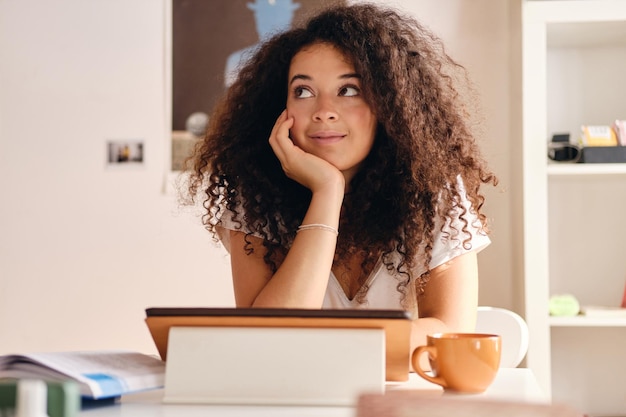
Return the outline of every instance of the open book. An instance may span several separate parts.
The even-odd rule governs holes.
[[[19,354],[0,356],[0,380],[5,379],[33,378],[48,381],[55,381],[72,380],[78,383],[81,395],[87,398],[100,399],[116,397],[133,392],[162,388],[164,384],[165,372],[165,363],[156,357],[129,351],[85,351],[81,352],[60,352]]]

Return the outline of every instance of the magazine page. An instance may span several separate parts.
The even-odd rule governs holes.
[[[85,351],[83,352],[63,352],[35,353],[20,355],[7,355],[0,358],[0,378],[6,377],[17,378],[31,377],[52,380],[73,379],[81,385],[81,395],[98,399],[119,396],[127,393],[164,387],[165,363],[156,357],[135,352],[127,351]]]

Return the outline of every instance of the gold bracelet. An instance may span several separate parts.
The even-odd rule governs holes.
[[[337,229],[333,227],[323,224],[304,224],[300,226],[299,226],[296,232],[297,233],[298,233],[303,230],[319,229],[331,232],[338,236],[339,233]]]

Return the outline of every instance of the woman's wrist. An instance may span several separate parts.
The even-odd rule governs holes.
[[[298,233],[302,231],[311,230],[320,230],[332,233],[337,237],[339,233],[337,228],[325,224],[319,223],[312,223],[310,224],[303,224],[297,228],[296,233]]]
[[[343,198],[346,190],[345,184],[345,179],[343,175],[339,175],[335,179],[327,181],[315,189],[311,190],[313,195],[314,196],[318,195],[324,198],[331,199],[334,201],[338,201],[343,202]]]

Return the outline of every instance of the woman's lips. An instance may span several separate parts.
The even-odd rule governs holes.
[[[333,142],[338,141],[344,138],[347,135],[341,132],[331,131],[325,131],[321,132],[316,132],[308,135],[310,138],[317,141],[326,142]]]

